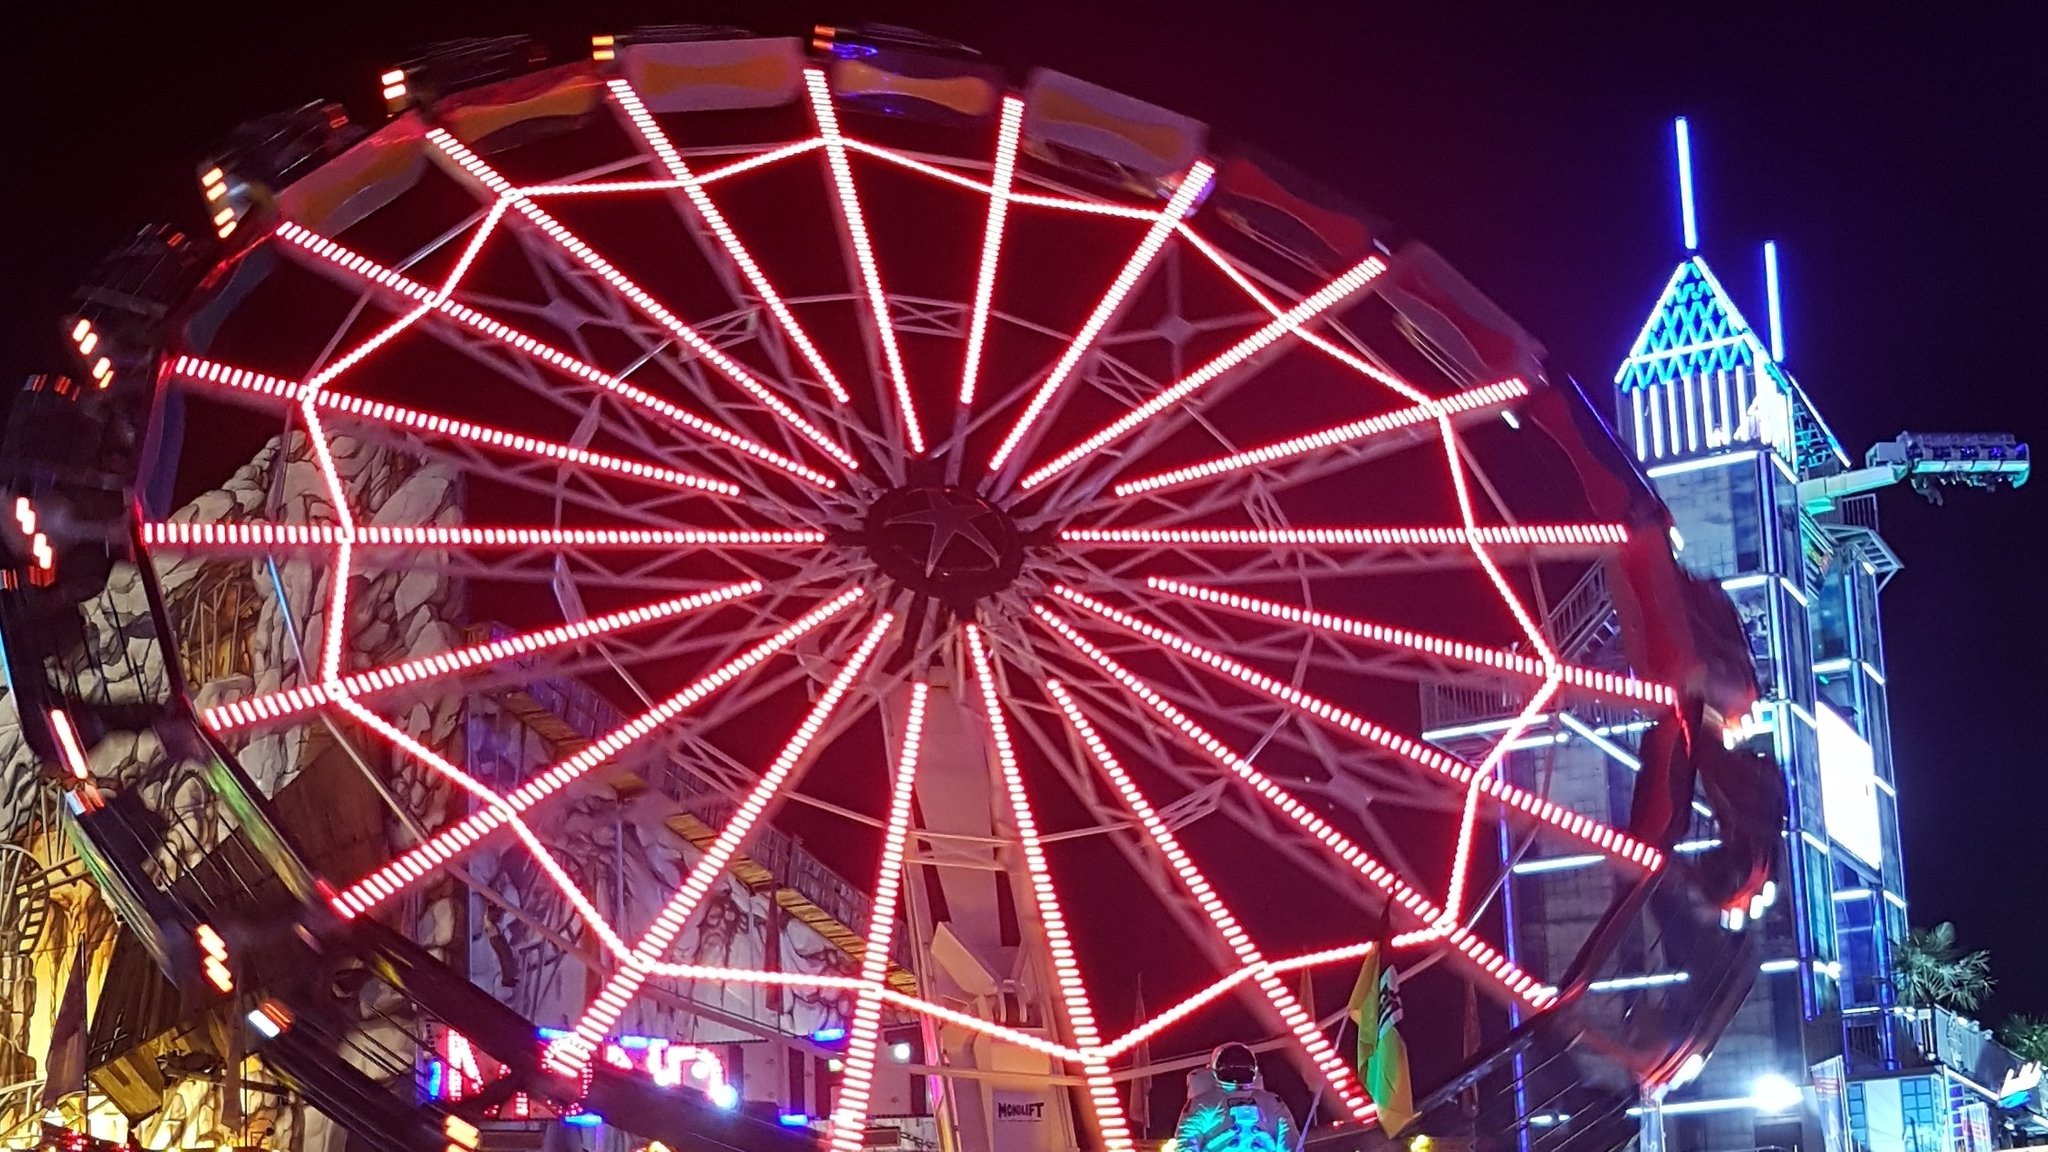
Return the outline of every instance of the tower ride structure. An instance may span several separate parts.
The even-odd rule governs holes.
[[[1871,447],[1859,468],[1786,365],[1777,245],[1761,248],[1765,327],[1754,327],[1699,250],[1689,128],[1682,118],[1675,127],[1684,257],[1670,275],[1613,377],[1613,425],[1672,516],[1678,559],[1690,573],[1718,581],[1737,608],[1762,698],[1731,730],[1731,739],[1768,755],[1781,777],[1788,820],[1773,898],[1729,918],[1763,917],[1754,988],[1719,1043],[1682,1081],[1640,1105],[1645,1145],[1731,1150],[1773,1146],[1890,1148],[1902,1107],[1935,1147],[1963,1147],[1945,1083],[1901,1095],[1902,1074],[1935,1058],[1926,1013],[1902,1010],[1889,985],[1893,944],[1907,933],[1908,913],[1878,594],[1902,563],[1878,531],[1877,491],[1903,482],[1935,502],[1955,487],[2016,488],[2029,478],[2029,449],[2007,434],[1906,434]],[[1649,720],[1621,710],[1561,707],[1517,740],[1506,771],[1514,781],[1548,780],[1592,805],[1623,811]],[[1500,836],[1512,955],[1540,973],[1556,962],[1554,943],[1603,906],[1604,885],[1584,855],[1534,853],[1504,829]],[[1594,572],[1559,605],[1553,622],[1571,635],[1564,653],[1595,666],[1624,666],[1619,617],[1603,572]],[[1457,751],[1504,729],[1513,713],[1468,691],[1425,690],[1426,739]],[[1637,950],[1634,967],[1593,987],[1627,1014],[1661,988],[1686,985],[1700,976],[1650,944]],[[1719,841],[1717,812],[1704,796],[1694,796],[1693,824],[1677,853],[1710,851]],[[1531,1100],[1528,1115],[1539,1128],[1570,1124],[1566,1113]],[[1996,1084],[1952,1101],[1982,1108],[1999,1096]]]

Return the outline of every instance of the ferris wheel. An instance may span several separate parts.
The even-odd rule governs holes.
[[[905,1076],[946,1148],[1134,1148],[1146,1135],[1133,1076],[1221,1036],[1257,1040],[1275,1077],[1300,1079],[1314,1138],[1360,1138],[1376,1120],[1339,1007],[1366,959],[1411,972],[1410,1029],[1472,1038],[1416,1065],[1417,1132],[1450,1117],[1486,1138],[1606,1147],[1639,1094],[1710,1040],[1740,948],[1691,861],[1600,798],[1559,794],[1507,762],[1580,715],[1620,745],[1686,709],[1681,688],[1598,657],[1571,597],[1632,563],[1676,570],[1662,535],[1589,496],[1599,433],[1576,393],[1545,378],[1541,348],[1429,249],[1167,110],[1049,71],[1017,90],[971,51],[897,30],[821,31],[814,44],[699,28],[598,37],[589,61],[544,69],[523,39],[446,47],[383,75],[392,118],[366,133],[323,105],[259,123],[201,169],[218,247],[128,360],[98,354],[91,321],[73,331],[94,393],[140,395],[127,510],[108,509],[113,566],[133,565],[168,628],[162,714],[196,722],[155,761],[108,769],[90,746],[118,722],[53,692],[51,739],[88,825],[180,978],[246,1000],[248,1022],[314,1102],[393,1148],[442,1143],[530,1116],[609,1123],[646,1137],[871,1144]],[[1582,862],[1595,915],[1542,958],[1519,957],[1500,904],[1509,864],[1541,854]],[[1627,949],[1688,949],[1693,984],[1593,1004],[1584,988]],[[828,1090],[798,1096],[725,1056],[751,1030],[832,1063]],[[121,804],[180,757],[214,765],[199,822]],[[656,1090],[697,1078],[709,1106],[682,1117],[629,1081],[653,1031],[679,1056]],[[1598,1101],[1604,1123],[1527,1128],[1535,1092]],[[1484,702],[1492,722],[1424,736],[1424,699]],[[232,854],[243,895],[205,896],[208,861]],[[365,983],[410,1006],[405,1029],[371,1020]],[[26,539],[60,497],[39,491],[16,510]],[[430,1109],[393,1109],[431,1064]]]

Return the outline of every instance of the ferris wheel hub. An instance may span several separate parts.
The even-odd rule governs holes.
[[[871,505],[863,522],[863,546],[881,572],[904,588],[962,609],[1009,586],[1022,566],[1023,542],[1008,512],[968,488],[942,485],[909,485],[886,492]]]

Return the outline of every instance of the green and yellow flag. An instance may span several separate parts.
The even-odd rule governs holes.
[[[1367,954],[1350,999],[1349,1014],[1356,1030],[1358,1075],[1378,1110],[1383,1131],[1391,1135],[1405,1127],[1414,1117],[1406,1048],[1398,1029],[1402,1018],[1398,972],[1391,966],[1382,966],[1381,956],[1385,946],[1383,939]]]

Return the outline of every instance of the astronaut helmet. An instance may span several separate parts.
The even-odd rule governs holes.
[[[1232,1042],[1221,1045],[1212,1051],[1208,1067],[1216,1081],[1227,1090],[1239,1090],[1261,1086],[1262,1078],[1256,1056],[1246,1044]]]

